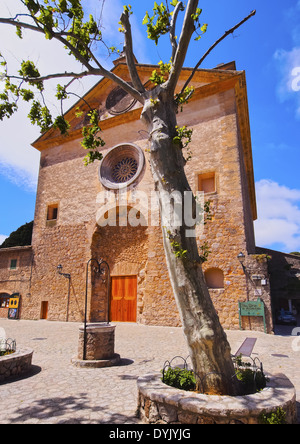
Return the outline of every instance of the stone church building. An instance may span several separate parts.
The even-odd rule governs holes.
[[[149,196],[154,187],[149,165],[149,136],[140,118],[142,106],[109,80],[103,79],[65,115],[72,124],[67,137],[52,129],[32,144],[41,153],[32,246],[0,249],[0,317],[7,317],[10,295],[20,295],[18,314],[19,319],[43,319],[63,321],[83,321],[86,295],[88,320],[95,322],[106,320],[109,314],[113,322],[136,322],[149,325],[180,326],[180,321],[168,275],[160,226],[149,222],[150,214],[140,211],[141,225],[133,226],[120,223],[114,226],[103,223],[113,209],[108,210],[101,198],[104,191],[112,193],[125,182],[133,193],[144,192]],[[263,320],[259,317],[239,317],[239,302],[262,300],[265,308],[267,331],[271,333],[273,326],[267,252],[256,252],[253,223],[257,215],[245,71],[236,71],[235,62],[209,70],[198,70],[193,81],[195,91],[191,100],[178,115],[178,125],[192,128],[191,160],[187,162],[186,173],[193,192],[202,191],[206,200],[211,201],[211,216],[198,239],[199,246],[206,242],[210,251],[208,261],[204,263],[205,278],[222,324],[227,329],[249,328],[263,330]],[[85,167],[83,159],[86,154],[81,145],[81,134],[89,109],[87,104],[101,115],[102,136],[106,143],[103,152],[104,160]],[[110,278],[103,279],[87,266],[91,258],[102,259],[109,264]],[[127,67],[122,58],[115,62],[114,73],[129,81]],[[137,65],[142,81],[147,83],[155,66]],[[116,214],[119,219],[127,218],[130,207],[115,200]],[[179,85],[180,89],[192,71],[187,68],[182,70]],[[78,107],[83,114],[78,117]]]

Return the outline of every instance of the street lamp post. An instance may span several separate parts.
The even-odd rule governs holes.
[[[69,280],[68,291],[67,305],[67,309],[66,322],[68,322],[69,317],[69,313],[70,295],[70,290],[71,278],[71,274],[67,273],[62,273],[63,267],[60,263],[57,267],[57,270],[58,274],[68,279]]]

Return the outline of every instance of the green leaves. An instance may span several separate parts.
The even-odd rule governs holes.
[[[29,61],[23,61],[21,65],[21,69],[18,71],[21,76],[28,81],[29,84],[32,85],[36,86],[38,90],[43,91],[44,89],[43,82],[38,82],[27,80],[30,79],[39,78],[40,74],[38,70],[35,66],[33,62]]]
[[[168,80],[168,76],[171,70],[172,64],[172,62],[168,63],[163,63],[161,60],[158,64],[160,73],[156,70],[153,71],[151,76],[149,80],[154,84],[156,85],[160,85],[164,83]]]
[[[60,85],[59,83],[57,86],[57,92],[56,96],[58,100],[64,100],[68,98],[68,97],[65,87]]]
[[[30,12],[34,15],[36,15],[40,8],[39,4],[37,3],[33,0],[24,0],[24,2]]]
[[[93,110],[88,113],[89,121],[89,125],[84,127],[82,131],[83,139],[81,144],[83,148],[90,152],[85,156],[84,161],[85,165],[92,163],[96,160],[101,160],[103,156],[98,150],[99,147],[105,146],[105,142],[100,136],[101,129],[99,125],[99,116],[97,110]]]
[[[175,101],[177,104],[177,105],[181,107],[181,113],[183,110],[183,105],[188,103],[194,93],[195,90],[193,86],[189,87],[186,87],[183,92],[179,93],[175,95]]]
[[[148,38],[154,41],[157,46],[160,37],[170,32],[171,28],[171,23],[172,17],[174,12],[169,10],[168,4],[165,5],[163,1],[160,5],[155,1],[153,10],[153,14],[151,17],[148,11],[147,11],[143,21],[143,25],[147,25]],[[191,16],[195,23],[195,31],[197,35],[196,40],[200,40],[202,36],[207,30],[207,24],[201,25],[200,22],[200,17],[202,13],[202,8],[197,8],[195,13]],[[170,2],[170,5],[176,8],[180,0],[174,0]],[[185,7],[183,6],[181,10],[184,11]],[[201,31],[201,34],[198,32]]]
[[[73,22],[72,29],[67,37],[67,41],[75,48],[86,61],[91,61],[91,54],[89,50],[89,47],[93,40],[98,40],[99,42],[102,38],[102,34],[97,24],[92,15],[90,15],[88,20],[85,24],[81,17],[74,17]],[[75,53],[75,57],[78,58]],[[72,54],[72,51],[69,53]]]
[[[43,133],[47,131],[52,125],[53,123],[51,115],[49,110],[46,106],[42,106],[40,102],[36,100],[35,100],[32,105],[29,113],[28,116],[32,124],[35,124],[41,128],[41,132]]]
[[[174,144],[178,145],[183,149],[185,148],[191,143],[192,139],[193,130],[192,129],[188,129],[186,126],[180,127],[176,126],[176,130],[177,134],[173,139]]]
[[[208,26],[207,24],[201,25],[200,22],[200,17],[202,13],[202,9],[198,8],[197,9],[195,14],[192,14],[192,18],[195,22],[195,31],[197,35],[197,36],[195,39],[195,41],[199,41],[202,37],[204,33],[206,33]],[[198,34],[199,30],[200,30],[202,34]]]
[[[164,35],[170,31],[170,26],[172,13],[170,13],[167,7],[162,2],[160,6],[155,2],[153,10],[153,16],[150,16],[148,11],[147,11],[143,21],[143,25],[147,25],[147,33],[149,39],[155,41],[156,45],[158,44],[158,41],[161,36]]]
[[[74,47],[75,51],[69,51],[79,61],[81,56],[87,61],[91,61],[91,55],[89,48],[94,40],[100,41],[102,38],[101,30],[91,14],[86,22],[84,19],[84,11],[80,0],[44,0],[43,5],[33,0],[24,0],[29,12],[37,23],[39,27],[43,27],[44,34],[46,39],[50,40],[62,31],[68,42]],[[17,28],[17,34],[22,37],[21,29]]]

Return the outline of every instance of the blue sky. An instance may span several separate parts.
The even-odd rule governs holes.
[[[193,42],[185,64],[192,68],[204,53],[221,35],[253,10],[257,9],[257,15],[219,46],[203,64],[202,68],[212,68],[223,62],[236,61],[238,70],[246,70],[252,138],[254,166],[259,219],[255,224],[257,245],[285,251],[300,251],[300,181],[299,174],[300,156],[299,135],[300,111],[300,0],[287,0],[283,2],[267,0],[226,0],[212,1],[204,0],[198,4],[203,9],[202,20],[208,24],[208,31],[199,42]],[[0,122],[0,241],[24,223],[32,220],[34,216],[35,196],[39,163],[39,153],[30,146],[40,133],[26,119],[26,107],[22,107],[19,114],[9,121]],[[32,47],[32,36],[27,36],[28,44],[18,40],[10,30],[0,27],[0,50],[11,58],[12,63],[27,56],[40,63],[41,72],[56,72],[59,66],[74,68],[76,64],[65,56],[65,52],[55,45],[36,40]],[[170,61],[169,41],[165,39],[159,47],[147,40],[145,29],[141,23],[146,10],[152,10],[153,0],[131,0],[135,15],[131,16],[134,32],[135,51],[138,61],[144,63],[156,63],[161,60]],[[110,42],[122,43],[122,36],[116,32],[123,2],[119,0],[106,0],[104,11],[104,32]],[[19,9],[20,0],[0,0],[0,16],[5,17]],[[97,0],[83,0],[84,5],[94,11],[98,4]],[[109,68],[112,64],[100,50],[104,62]],[[92,85],[88,83],[79,87],[81,93]],[[50,85],[49,99],[54,87]]]

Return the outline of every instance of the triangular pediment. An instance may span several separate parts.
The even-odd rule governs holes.
[[[81,137],[82,129],[88,122],[88,114],[91,109],[97,109],[99,113],[102,129],[114,127],[125,122],[129,119],[134,120],[139,117],[142,105],[134,99],[112,81],[103,77],[94,87],[65,114],[65,118],[70,124],[70,128],[67,136],[62,136],[58,130],[52,128],[38,138],[32,145],[32,146],[41,151],[46,148],[60,144],[66,140],[70,141]],[[194,76],[192,83],[196,91],[205,86],[232,79],[239,73],[236,71],[219,68],[209,70],[197,70]],[[149,79],[152,73],[158,67],[155,65],[144,65],[138,64],[137,67],[141,80],[146,87],[152,88],[153,86]],[[130,82],[130,77],[126,63],[120,63],[112,69],[112,72],[126,81]],[[180,79],[178,83],[178,92],[181,89],[193,70],[188,68],[184,68],[181,73]],[[228,68],[236,66],[232,63]]]

